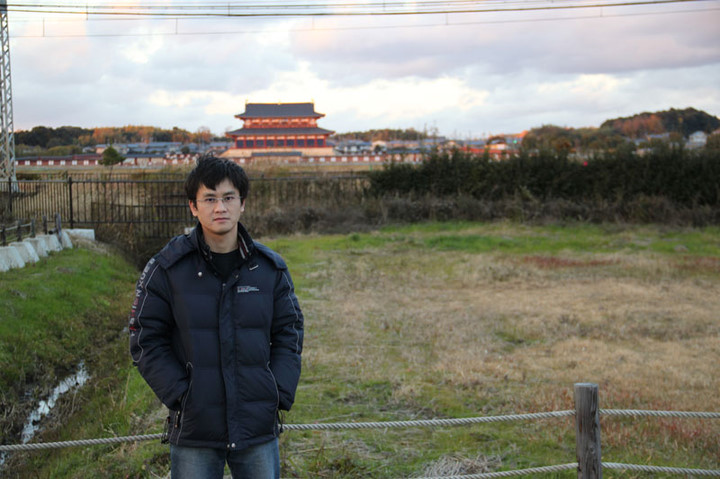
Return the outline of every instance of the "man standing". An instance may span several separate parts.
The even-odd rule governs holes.
[[[243,169],[234,162],[209,156],[201,158],[187,178],[185,186],[190,209],[199,224],[188,234],[175,237],[149,261],[138,281],[129,322],[131,356],[140,373],[158,397],[169,409],[166,438],[170,445],[172,479],[222,478],[226,462],[234,478],[263,479],[279,478],[278,436],[280,432],[279,411],[292,407],[300,374],[304,320],[286,264],[278,254],[253,240],[240,222],[249,188],[249,180]]]

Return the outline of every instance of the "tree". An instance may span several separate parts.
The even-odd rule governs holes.
[[[708,150],[720,150],[720,133],[714,133],[716,134],[709,135],[706,142],[705,148]]]
[[[173,127],[171,134],[172,137],[172,141],[182,143],[190,143],[191,136],[189,132],[183,129],[177,127]]]
[[[101,127],[95,129],[93,133],[93,139],[97,144],[108,143],[116,141],[121,141],[121,136],[116,128],[108,127]]]
[[[42,126],[38,126],[29,131],[20,131],[15,133],[15,142],[18,144],[23,144],[29,146],[39,146],[45,148],[48,142],[53,135],[52,129]]]
[[[102,155],[101,164],[105,166],[110,166],[123,162],[124,158],[117,150],[110,146],[104,150]]]
[[[673,109],[653,113],[645,112],[629,117],[618,118],[605,121],[600,128],[607,127],[632,138],[641,138],[649,134],[655,134],[669,132],[677,132],[686,137],[696,131],[703,131],[707,133],[714,131],[720,127],[720,119],[705,112],[691,108],[681,110]]]
[[[194,142],[200,144],[209,144],[212,140],[214,136],[209,128],[205,126],[201,126],[192,137]]]

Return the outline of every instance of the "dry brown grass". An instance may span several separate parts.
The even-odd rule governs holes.
[[[720,362],[720,282],[713,262],[684,261],[669,256],[629,254],[597,254],[519,257],[495,254],[442,253],[420,254],[415,250],[386,252],[375,249],[330,255],[309,276],[323,286],[309,290],[313,298],[303,304],[309,317],[305,358],[308,364],[333,364],[337,380],[389,381],[393,384],[392,399],[396,405],[423,407],[438,411],[444,395],[461,395],[483,406],[479,414],[573,409],[572,384],[579,382],[599,383],[601,408],[720,411],[720,377],[717,373]],[[720,451],[718,423],[666,420],[649,427],[670,441],[701,440]],[[619,427],[610,420],[604,433],[607,440],[617,445],[632,443],[638,430]]]
[[[682,408],[720,409],[720,397],[712,397],[719,385],[715,372],[719,353],[717,312],[720,308],[720,289],[716,281],[672,276],[673,267],[661,258],[614,257],[610,260],[594,259],[615,268],[645,269],[649,274],[634,277],[607,271],[588,271],[587,264],[564,266],[561,271],[487,255],[436,254],[434,258],[417,257],[415,252],[383,256],[380,252],[335,259],[314,274],[329,277],[319,295],[340,300],[312,302],[323,309],[314,317],[331,319],[335,342],[310,349],[308,354],[343,355],[333,360],[374,371],[373,361],[385,361],[384,357],[368,358],[367,349],[402,346],[402,354],[410,364],[425,364],[454,382],[470,384],[493,378],[534,381],[534,387],[547,387],[556,390],[578,381],[595,381],[622,390],[636,390],[643,384],[651,402],[656,394]],[[391,342],[378,344],[376,331],[385,331]],[[692,400],[686,391],[699,389],[705,393]]]

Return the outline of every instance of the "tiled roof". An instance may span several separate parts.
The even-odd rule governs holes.
[[[247,103],[245,107],[245,112],[235,116],[242,119],[247,118],[292,118],[296,117],[309,118],[320,118],[325,115],[314,111],[314,103]]]
[[[265,135],[269,136],[286,135],[322,135],[335,133],[333,131],[316,127],[309,127],[305,128],[243,128],[225,133],[226,135],[235,137]]]
[[[253,151],[252,154],[253,157],[285,157],[302,156],[302,152],[300,151]]]

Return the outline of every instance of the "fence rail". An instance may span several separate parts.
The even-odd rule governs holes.
[[[36,222],[34,218],[27,223],[22,223],[22,220],[18,220],[11,226],[6,225],[4,224],[0,225],[0,245],[4,247],[8,245],[8,235],[10,235],[11,241],[13,240],[18,242],[22,241],[24,236],[28,236],[34,238],[36,234]],[[23,235],[23,228],[27,231],[26,235]]]
[[[528,475],[572,470],[576,470],[578,479],[601,479],[603,469],[616,469],[696,476],[720,477],[720,469],[707,469],[628,464],[601,461],[601,442],[600,415],[618,416],[673,417],[683,418],[720,419],[720,412],[705,412],[599,409],[599,389],[597,384],[589,383],[578,383],[574,386],[575,402],[575,410],[569,410],[507,415],[449,419],[436,419],[404,421],[298,424],[284,424],[283,429],[289,431],[303,431],[352,430],[373,428],[379,429],[415,427],[442,427],[506,421],[535,420],[569,417],[575,416],[576,444],[576,452],[577,462],[528,468],[524,469],[492,472],[458,476],[424,477],[419,479],[479,479]],[[18,444],[20,445],[0,445],[0,452],[27,451],[67,447],[87,446],[162,439],[164,434],[153,434],[78,440],[61,442]]]
[[[12,225],[0,224],[0,246],[8,246],[8,240],[19,242],[27,237],[34,238],[37,232],[37,223],[35,218],[31,218],[27,220],[16,220]],[[56,212],[54,223],[54,229],[49,228],[49,223],[46,215],[42,215],[42,230],[45,235],[52,231],[57,232],[61,231],[62,227],[62,222],[60,214]],[[25,223],[22,221],[28,221]]]
[[[179,233],[183,227],[193,224],[184,187],[184,180],[176,175],[154,179],[138,179],[121,176],[110,178],[69,177],[64,179],[21,180],[0,182],[0,221],[12,221],[18,218],[38,218],[58,211],[69,228],[95,227],[106,224],[138,225],[155,237],[168,237]],[[247,201],[253,214],[261,215],[289,207],[315,207],[331,205],[337,207],[361,202],[367,185],[367,177],[358,175],[328,176],[273,178],[253,178]]]

